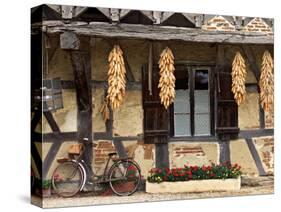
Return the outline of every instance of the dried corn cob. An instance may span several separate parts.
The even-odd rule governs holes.
[[[246,67],[245,62],[242,56],[239,52],[238,53],[237,51],[232,64],[232,74],[231,72],[232,78],[232,91],[234,95],[234,99],[235,99],[238,106],[245,100],[246,92],[245,82],[246,80]]]
[[[110,119],[110,112],[108,106],[108,101],[106,97],[103,101],[103,102],[100,109],[100,113],[102,114],[104,122],[105,122]]]
[[[116,44],[110,53],[108,59],[109,64],[108,77],[108,93],[107,97],[110,103],[112,109],[114,109],[118,108],[121,104],[124,98],[125,94],[126,81],[125,78],[126,71],[124,63],[123,54],[121,48],[117,45]]]
[[[260,90],[260,99],[261,105],[264,110],[268,112],[272,110],[273,109],[274,93],[274,86],[273,67],[273,60],[269,52],[267,51],[265,51],[262,58],[261,74],[259,82]]]
[[[160,77],[158,87],[160,90],[159,95],[161,100],[161,104],[163,104],[166,109],[167,109],[170,104],[174,102],[175,96],[175,81],[174,70],[175,72],[174,63],[174,57],[172,52],[170,48],[166,47],[162,52],[158,63],[159,65],[160,73],[159,71]]]

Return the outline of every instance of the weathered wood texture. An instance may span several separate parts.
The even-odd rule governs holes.
[[[60,132],[61,132],[59,127],[54,119],[54,118],[51,112],[47,111],[49,112],[44,112],[44,115],[47,120],[48,123],[53,132],[55,137],[56,137],[56,142],[53,142],[53,143],[48,152],[43,162],[43,166],[42,173],[43,179],[45,179],[47,175],[51,165],[59,150],[62,144],[60,137]]]
[[[88,142],[84,142],[85,149],[83,157],[86,163],[91,167],[93,157],[92,144],[92,96],[90,84],[91,73],[90,62],[90,57],[89,53],[83,53],[80,51],[70,51],[71,60],[73,69],[74,79],[76,89],[77,101],[78,114],[77,121],[77,132],[78,140],[81,142],[84,138],[88,138]]]
[[[246,139],[246,142],[253,158],[255,162],[257,168],[260,176],[266,176],[267,174],[264,169],[262,163],[262,162],[258,153],[252,139]]]
[[[251,46],[241,46],[241,47],[246,58],[250,66],[250,67],[254,74],[257,81],[258,82],[259,82],[260,76],[260,71],[259,66],[256,61],[255,54],[254,56],[254,51]],[[260,104],[259,105],[259,116],[260,128],[265,128],[265,115],[263,110]],[[259,85],[258,87],[258,93],[259,91]]]
[[[158,83],[159,79],[159,75],[158,71],[156,67],[153,68],[152,73],[152,95],[150,95],[148,84],[148,71],[147,67],[144,67],[142,76],[143,88],[143,100],[144,118],[143,122],[144,126],[144,143],[167,143],[169,135],[169,111],[165,109],[160,100],[159,93]]]
[[[142,90],[142,86],[141,82],[127,82],[126,85],[126,90]],[[104,88],[108,86],[108,82],[106,81],[99,81],[91,80],[91,87],[95,89],[98,88]],[[70,80],[62,80],[61,82],[63,90],[64,89],[73,89],[75,88],[74,81]]]
[[[229,161],[230,161],[230,150],[229,141],[220,141],[219,144],[219,148],[220,152],[219,157],[219,162],[222,163]]]
[[[204,30],[197,28],[185,28],[165,26],[153,25],[122,24],[122,23],[115,25],[107,23],[93,22],[88,23],[84,22],[79,22],[79,24],[74,22],[66,24],[60,21],[44,21],[42,26],[46,26],[46,33],[61,33],[67,31],[72,31],[80,35],[94,36],[109,37],[114,37],[135,38],[155,40],[179,40],[195,42],[205,42],[228,43],[238,43],[261,44],[274,44],[274,38],[275,37],[259,33],[238,31],[234,32],[210,31]]]
[[[218,81],[217,84],[217,114],[216,120],[217,122],[216,128],[216,132],[221,140],[226,140],[233,139],[237,137],[239,132],[238,123],[238,107],[234,99],[233,92],[232,94],[231,87],[232,82],[231,73],[231,69],[230,65],[225,63],[225,50],[223,46],[219,45],[217,51],[217,59],[216,72]]]
[[[155,144],[155,153],[156,158],[155,160],[157,169],[158,168],[164,168],[169,167],[169,157],[168,144],[166,143],[159,143]]]
[[[113,142],[115,148],[117,152],[119,157],[121,158],[125,158],[128,157],[126,150],[122,142],[122,140],[118,139],[114,139]]]

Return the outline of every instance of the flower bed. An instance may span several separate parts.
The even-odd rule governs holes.
[[[234,191],[240,189],[241,182],[240,177],[242,173],[240,172],[241,167],[236,164],[232,165],[228,162],[223,164],[217,165],[213,164],[210,166],[204,166],[204,165],[200,167],[196,166],[184,166],[184,168],[171,168],[173,169],[165,168],[161,169],[155,168],[150,171],[150,175],[147,179],[146,186],[146,191],[150,193],[164,193],[193,192],[216,191]]]

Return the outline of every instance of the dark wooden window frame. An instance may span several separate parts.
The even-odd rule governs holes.
[[[216,136],[215,135],[215,102],[215,88],[214,84],[215,80],[215,75],[214,73],[215,69],[214,64],[207,64],[199,65],[201,64],[196,65],[190,64],[186,64],[182,65],[181,66],[185,69],[183,70],[188,72],[190,88],[190,112],[191,136],[175,136],[174,133],[174,104],[171,105],[170,110],[170,141],[181,141],[202,140],[217,140]],[[209,76],[209,85],[210,97],[209,95],[210,101],[210,135],[194,135],[195,128],[194,127],[194,106],[195,108],[194,99],[194,83],[195,71],[200,69],[202,70],[203,69],[208,70]]]

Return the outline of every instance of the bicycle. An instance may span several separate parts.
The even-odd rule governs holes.
[[[109,183],[111,189],[116,195],[121,196],[127,196],[131,195],[136,192],[140,184],[141,178],[141,171],[139,165],[130,157],[122,158],[118,157],[114,158],[112,157],[118,154],[115,152],[109,153],[105,168],[104,169],[103,174],[99,175],[93,173],[89,180],[88,177],[90,168],[88,166],[82,158],[85,148],[82,144],[80,153],[78,155],[77,159],[71,158],[58,159],[59,164],[60,163],[54,171],[52,177],[52,185],[54,190],[59,196],[64,197],[71,197],[75,195],[79,192],[83,190],[87,182],[90,184],[98,185],[100,184]],[[113,163],[110,168],[108,167],[111,159]],[[84,142],[88,140],[87,138],[82,139]]]

